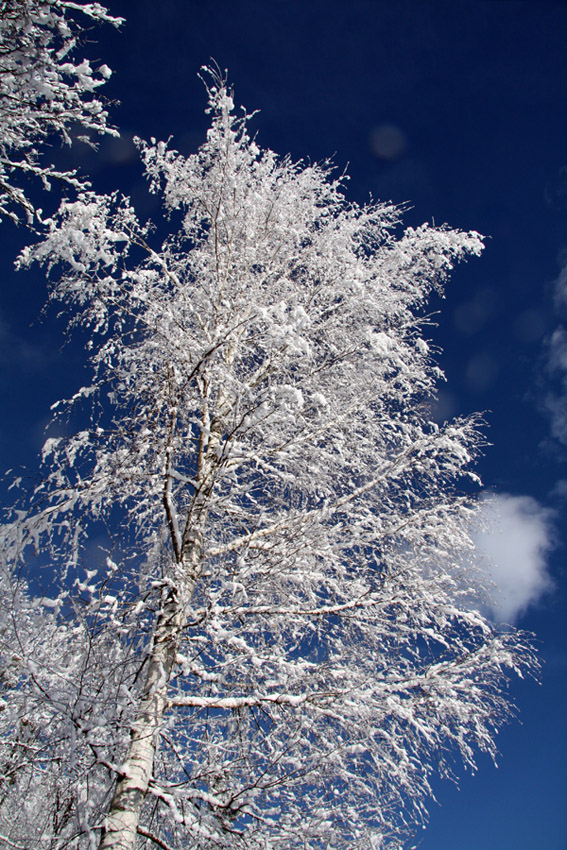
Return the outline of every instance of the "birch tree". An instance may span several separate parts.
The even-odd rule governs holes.
[[[71,145],[73,134],[93,145],[93,138],[104,134],[119,135],[109,124],[107,111],[97,92],[110,76],[110,69],[102,63],[95,69],[87,59],[77,60],[76,50],[84,30],[76,15],[90,22],[120,24],[122,19],[112,17],[100,3],[71,2],[67,0],[0,0],[0,215],[17,222],[22,218],[31,225],[36,217],[35,203],[28,187],[33,185],[33,178],[38,178],[48,190],[54,182],[79,190],[85,184],[75,171],[62,171],[47,161],[44,152],[47,144],[57,139]]]
[[[35,607],[50,623],[39,655],[7,628],[5,642],[19,673],[5,684],[4,736],[28,718],[35,721],[33,752],[15,771],[0,805],[5,845],[59,848],[217,848],[333,850],[400,848],[425,817],[433,773],[450,778],[459,760],[472,769],[478,751],[495,754],[494,733],[510,713],[504,685],[510,672],[528,669],[534,662],[522,634],[495,629],[476,608],[484,583],[470,534],[479,482],[472,465],[483,444],[478,416],[435,425],[428,412],[441,374],[425,337],[427,301],[459,260],[481,252],[481,236],[428,225],[401,230],[401,211],[389,204],[350,204],[331,166],[292,162],[256,145],[224,79],[213,72],[208,89],[211,124],[203,147],[187,158],[161,142],[139,143],[151,191],[162,196],[171,234],[161,243],[150,223],[140,223],[128,198],[84,193],[76,200],[63,202],[43,241],[23,253],[19,264],[45,263],[52,275],[51,295],[86,341],[93,379],[56,409],[60,432],[45,442],[41,481],[29,490],[3,534],[6,558],[19,575],[44,575],[45,596]],[[14,806],[27,794],[40,816],[18,828]]]

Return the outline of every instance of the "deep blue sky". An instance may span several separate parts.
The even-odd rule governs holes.
[[[348,164],[350,197],[362,203],[369,197],[411,203],[406,219],[411,225],[430,220],[491,235],[484,256],[455,272],[445,300],[432,305],[441,312],[434,340],[445,349],[441,361],[449,380],[442,394],[443,416],[486,409],[492,446],[480,466],[486,484],[495,491],[529,496],[555,511],[556,547],[548,561],[555,588],[522,616],[518,624],[537,633],[544,662],[542,684],[513,684],[523,726],[515,722],[500,735],[500,769],[481,759],[479,774],[463,779],[460,792],[442,785],[428,831],[419,837],[421,850],[567,850],[565,697],[566,645],[565,501],[559,495],[567,479],[567,435],[544,413],[545,400],[552,398],[560,412],[567,404],[560,372],[549,374],[549,340],[565,318],[554,296],[554,282],[567,258],[567,3],[554,0],[348,0],[109,0],[110,11],[128,19],[121,32],[94,30],[87,52],[110,65],[115,73],[105,93],[121,102],[111,112],[123,135],[121,141],[103,140],[98,157],[76,147],[70,157],[93,175],[96,189],[131,192],[142,213],[152,211],[130,137],[175,137],[175,146],[187,154],[196,149],[206,129],[204,90],[196,71],[213,56],[228,71],[239,103],[261,112],[254,121],[260,144],[297,159],[321,160],[331,155],[341,171]],[[52,401],[76,390],[82,354],[74,345],[59,353],[59,330],[52,318],[33,326],[45,297],[40,275],[11,272],[11,257],[25,237],[5,224],[0,240],[3,285],[0,291],[0,389],[4,412],[0,427],[0,467],[33,462]],[[69,152],[55,153],[61,164],[70,162]]]

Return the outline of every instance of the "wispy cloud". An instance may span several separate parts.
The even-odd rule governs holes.
[[[550,419],[552,436],[563,444],[567,446],[567,327],[559,322],[546,341],[545,350],[545,370],[547,374],[546,387],[542,400],[543,409]],[[567,262],[564,262],[560,273],[554,283],[553,297],[556,313],[559,318],[567,316]]]
[[[560,325],[550,337],[547,344],[547,369],[553,383],[553,388],[548,391],[544,398],[544,408],[550,418],[552,435],[562,443],[567,445],[567,330]]]
[[[486,569],[494,585],[492,602],[487,605],[491,618],[499,622],[513,622],[551,586],[551,582],[547,569],[547,557],[553,546],[553,513],[530,497],[503,494],[487,497],[484,501],[481,513],[482,527],[475,535],[477,546],[486,556]]]

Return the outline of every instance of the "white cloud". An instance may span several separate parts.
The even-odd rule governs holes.
[[[535,499],[502,494],[486,498],[481,509],[482,529],[474,535],[478,548],[486,557],[486,570],[494,585],[492,601],[488,607],[491,618],[499,622],[511,623],[532,604],[536,602],[552,584],[547,571],[547,556],[553,546],[552,512],[541,506]]]

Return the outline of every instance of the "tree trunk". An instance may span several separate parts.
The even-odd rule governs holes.
[[[164,506],[177,565],[183,565],[185,586],[180,600],[178,589],[171,587],[159,613],[144,690],[137,719],[133,725],[128,752],[106,818],[99,850],[134,850],[142,809],[152,775],[159,730],[166,706],[168,692],[184,623],[184,603],[190,596],[200,569],[203,529],[209,501],[214,485],[214,472],[218,466],[217,451],[221,441],[222,427],[219,415],[209,420],[206,386],[204,390],[203,419],[198,454],[197,484],[193,504],[188,512],[185,528],[182,533],[178,527],[170,490],[172,454],[168,453],[165,471]],[[172,411],[168,441],[170,446],[176,423],[176,404],[172,399]],[[216,408],[221,412],[226,404],[226,396],[219,390]]]
[[[166,705],[166,697],[174,666],[183,623],[183,607],[178,598],[176,591],[171,589],[165,599],[158,618],[145,686],[137,718],[131,733],[131,739],[127,755],[123,765],[123,773],[117,784],[106,819],[104,832],[98,850],[134,850],[141,811],[152,775],[158,734]]]

